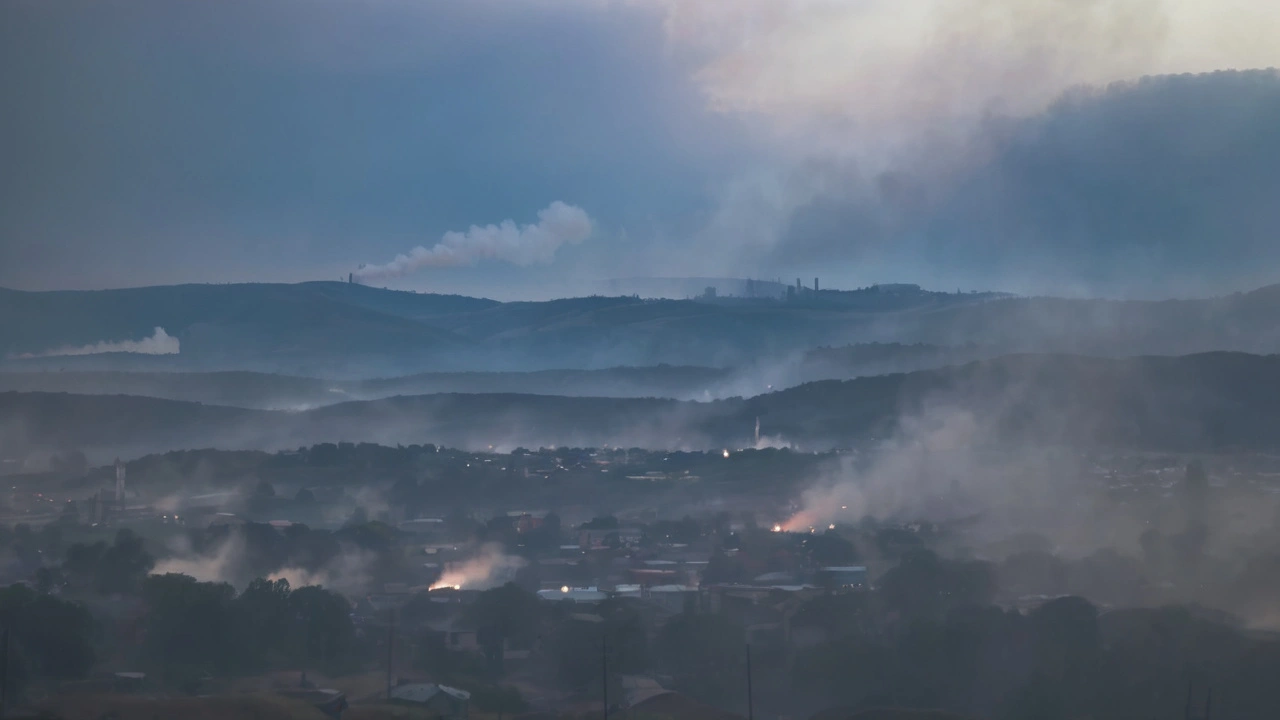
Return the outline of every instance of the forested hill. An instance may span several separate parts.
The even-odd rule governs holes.
[[[359,379],[444,371],[578,369],[655,365],[734,367],[800,354],[812,348],[874,342],[984,347],[1000,352],[1078,352],[1097,355],[1180,354],[1218,350],[1280,353],[1280,286],[1213,299],[1154,302],[1003,297],[998,295],[876,290],[799,296],[792,301],[763,299],[734,301],[648,300],[636,297],[589,297],[537,302],[512,302],[384,290],[345,283],[321,282],[292,285],[194,285],[80,292],[21,292],[0,289],[0,362],[12,369],[248,371]],[[181,346],[175,354],[106,353],[120,343],[148,338],[160,327]]]
[[[568,397],[509,394],[436,394],[344,403],[303,412],[249,410],[127,396],[94,396],[51,393],[0,393],[0,456],[55,449],[140,452],[176,448],[284,448],[324,441],[366,441],[393,444],[431,443],[468,448],[614,445],[659,448],[750,447],[757,417],[766,438],[805,449],[848,446],[895,436],[903,428],[931,427],[963,417],[969,442],[1070,445],[1074,446],[1189,451],[1280,449],[1280,356],[1214,353],[1181,357],[1149,357],[1119,360],[1057,355],[1014,355],[936,370],[808,384],[771,394],[704,403],[655,399]]]

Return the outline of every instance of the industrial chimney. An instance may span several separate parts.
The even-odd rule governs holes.
[[[819,278],[815,277],[814,282],[814,290],[815,294],[817,294],[819,290]]]

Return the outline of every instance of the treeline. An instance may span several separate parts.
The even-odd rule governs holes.
[[[760,419],[762,434],[813,449],[843,447],[895,436],[913,421],[940,412],[968,413],[979,419],[980,442],[1018,446],[1043,445],[1188,452],[1272,449],[1280,445],[1280,357],[1217,353],[1196,356],[1107,359],[1060,355],[1009,356],[953,367],[905,374],[811,383],[772,394],[704,403],[638,398],[607,398],[488,394],[426,395],[341,404],[298,413],[241,410],[142,398],[0,392],[0,422],[24,427],[30,447],[86,450],[117,445],[263,447],[285,447],[338,438],[473,448],[495,445],[554,446],[744,447],[753,445],[755,421]]]
[[[791,635],[761,633],[753,608],[726,605],[714,610],[701,600],[668,617],[639,600],[613,599],[592,607],[543,603],[516,583],[486,592],[463,612],[465,627],[480,628],[480,655],[455,651],[429,630],[421,633],[415,663],[434,676],[502,682],[512,672],[503,649],[528,649],[532,654],[521,676],[578,696],[601,698],[602,649],[609,672],[610,698],[622,697],[622,675],[668,676],[672,688],[714,706],[745,713],[747,641],[750,637],[756,713],[802,715],[839,707],[848,712],[877,707],[936,709],[999,720],[1035,720],[1084,717],[1121,720],[1144,717],[1181,717],[1191,686],[1197,708],[1212,690],[1216,718],[1270,717],[1280,710],[1280,689],[1272,680],[1280,670],[1280,641],[1248,632],[1221,615],[1184,606],[1104,611],[1080,596],[1053,599],[1026,613],[994,606],[995,574],[982,564],[944,560],[927,551],[912,551],[869,592],[821,595],[796,603],[779,594],[776,602],[789,605]],[[425,599],[405,609],[406,623],[421,623],[445,610]]]

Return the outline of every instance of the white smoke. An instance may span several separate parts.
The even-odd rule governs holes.
[[[325,566],[315,571],[297,567],[282,568],[271,573],[267,579],[274,581],[284,579],[294,588],[310,586],[320,586],[346,594],[355,594],[367,587],[371,579],[369,570],[377,556],[371,552],[352,549],[345,551]]]
[[[151,355],[175,355],[180,353],[180,343],[178,339],[169,335],[162,327],[156,327],[152,336],[140,340],[106,341],[75,347],[68,346],[42,352],[16,355],[18,359],[27,359],[51,357],[78,356],[113,353],[129,353]]]
[[[159,575],[174,573],[187,575],[201,582],[231,582],[233,576],[232,569],[246,550],[243,538],[240,534],[234,533],[211,554],[203,555],[195,552],[186,538],[179,536],[173,543],[171,550],[175,553],[170,557],[160,560],[152,570],[152,574]]]
[[[942,131],[960,118],[976,119],[991,110],[1018,115],[1038,113],[1065,90],[1081,84],[1101,85],[1153,75],[1274,66],[1280,59],[1280,48],[1272,40],[1280,21],[1271,4],[1249,0],[1214,2],[1207,0],[885,0],[629,0],[661,12],[671,44],[694,53],[696,78],[715,109],[767,118],[788,139],[811,151],[841,153],[852,145],[866,151],[891,138],[917,138],[922,131]]]
[[[473,226],[465,232],[449,232],[432,248],[419,246],[384,265],[362,266],[353,275],[364,280],[402,277],[428,267],[453,267],[474,264],[482,259],[499,260],[523,266],[549,263],[561,245],[582,243],[592,233],[592,222],[586,212],[580,208],[557,201],[538,213],[538,223],[519,227],[509,219],[498,225]]]
[[[780,525],[783,530],[801,532],[833,522],[867,517],[890,519],[902,513],[937,519],[935,513],[953,511],[955,498],[947,497],[952,478],[982,476],[976,469],[970,446],[980,431],[977,418],[968,411],[944,407],[931,409],[921,416],[903,418],[901,431],[878,449],[869,467],[858,469],[853,459],[847,459],[831,474],[803,493],[802,510]]]
[[[525,560],[519,557],[505,554],[498,544],[487,544],[481,548],[479,554],[465,561],[448,565],[438,581],[432,585],[431,589],[453,588],[458,589],[483,590],[495,587],[513,579],[517,571],[525,565]]]

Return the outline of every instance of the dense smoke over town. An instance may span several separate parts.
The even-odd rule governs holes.
[[[499,544],[487,544],[478,550],[476,555],[458,563],[451,564],[444,569],[439,579],[432,585],[430,589],[449,588],[457,590],[485,590],[502,585],[514,579],[515,572],[527,563],[524,559],[506,554]]]
[[[16,2],[0,5],[0,226],[0,715],[61,720],[349,718],[745,720],[1103,720],[1280,718],[1280,250],[1279,13],[1262,0],[657,0],[402,2]]]

